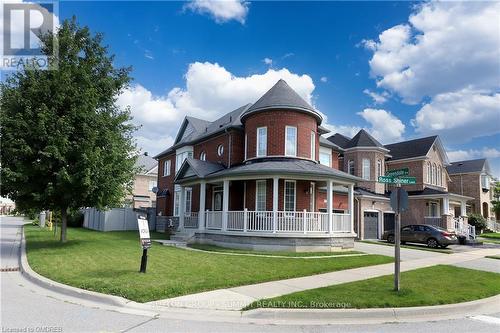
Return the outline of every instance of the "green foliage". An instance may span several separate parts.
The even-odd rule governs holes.
[[[131,119],[129,110],[121,110],[115,103],[117,96],[130,83],[129,68],[113,68],[113,55],[108,55],[108,47],[102,45],[103,39],[101,34],[92,35],[87,27],[79,27],[74,18],[63,22],[55,37],[50,33],[41,37],[43,53],[52,55],[53,40],[58,40],[59,50],[58,62],[58,70],[42,70],[34,68],[25,68],[9,76],[0,86],[0,114],[2,149],[1,154],[2,166],[1,170],[2,186],[0,194],[11,198],[21,210],[31,209],[61,211],[65,215],[68,209],[77,209],[81,207],[91,207],[104,208],[118,205],[130,190],[135,172],[135,147],[132,136],[135,127],[129,123]],[[61,240],[64,240],[65,222],[61,231]]]
[[[494,200],[491,201],[491,203],[493,207],[493,209],[497,215],[497,216],[500,215],[500,181],[496,181],[493,189],[494,193],[493,194]]]
[[[468,223],[473,226],[475,226],[477,231],[482,230],[487,228],[487,223],[486,219],[480,214],[474,213],[469,215],[468,216]]]
[[[34,218],[32,221],[32,225],[34,226],[38,226],[40,223],[38,218]]]

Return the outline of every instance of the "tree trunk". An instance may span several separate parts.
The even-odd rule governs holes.
[[[61,209],[61,226],[60,241],[64,243],[65,242],[66,242],[67,221],[67,207],[65,207]]]

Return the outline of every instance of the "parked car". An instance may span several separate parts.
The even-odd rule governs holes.
[[[428,225],[408,225],[401,228],[401,243],[403,244],[407,242],[427,244],[428,247],[435,248],[439,247],[445,248],[449,245],[457,243],[457,237],[455,233],[446,230],[439,227]],[[395,237],[394,230],[388,230],[382,235],[382,239],[390,243],[394,243]]]

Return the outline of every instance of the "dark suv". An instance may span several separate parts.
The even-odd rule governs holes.
[[[439,227],[428,225],[408,225],[401,228],[401,243],[403,244],[407,242],[412,243],[418,243],[427,244],[428,247],[435,248],[440,247],[444,248],[449,245],[457,243],[457,238],[455,232],[450,232]],[[382,235],[382,239],[386,240],[390,243],[394,243],[395,237],[394,230],[388,230]]]

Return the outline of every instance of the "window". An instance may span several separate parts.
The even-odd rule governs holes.
[[[248,146],[247,139],[248,141],[247,137],[247,134],[245,134],[244,145],[244,158],[246,161],[247,157],[247,144]]]
[[[185,212],[187,213],[191,213],[192,201],[192,188],[185,188]]]
[[[206,161],[206,152],[204,151],[203,150],[200,154],[199,160],[200,159],[202,161]]]
[[[177,154],[176,159],[176,172],[178,172],[178,171],[182,165],[185,159],[194,157],[193,156],[193,152],[191,151],[188,151],[184,152]]]
[[[490,180],[488,175],[487,174],[483,174],[482,176],[481,174],[481,183],[482,189],[489,190],[490,188]]]
[[[431,162],[427,163],[427,183],[430,184],[431,182],[431,165],[430,163]]]
[[[267,127],[260,127],[258,128],[257,129],[257,137],[256,146],[257,144],[256,151],[256,155],[257,157],[266,156],[267,154]]]
[[[430,202],[429,205],[429,216],[432,217],[439,217],[439,210],[438,203],[434,202]]]
[[[284,210],[288,212],[293,212],[295,211],[296,195],[296,182],[291,180],[285,180],[284,202]]]
[[[285,155],[288,156],[296,156],[297,154],[297,128],[295,127],[286,126],[285,141]]]
[[[348,173],[352,175],[354,175],[355,170],[354,169],[354,162],[353,160],[349,160],[348,163]]]
[[[260,181],[256,181],[256,211],[265,211],[266,209],[266,180],[258,180]]]
[[[378,160],[377,161],[377,179],[375,180],[378,180],[378,177],[383,175],[382,165],[382,161],[380,159]]]
[[[432,165],[431,174],[431,184],[436,184],[436,165],[434,164]]]
[[[163,177],[170,176],[171,172],[171,160],[165,160],[163,164]]]
[[[320,164],[325,165],[331,167],[331,155],[326,153],[322,153],[320,152],[319,156],[320,160]]]
[[[220,158],[223,155],[224,151],[224,147],[221,143],[220,145],[218,145],[217,149],[217,153]]]
[[[157,186],[157,181],[155,180],[150,180],[148,185],[148,189],[151,193],[153,189],[153,188]]]
[[[315,145],[316,139],[316,133],[313,131],[311,131],[311,147],[310,155],[312,160],[316,160],[316,143]]]
[[[437,178],[437,185],[440,185],[441,187],[442,183],[442,170],[441,166],[438,167]]]
[[[222,211],[223,191],[223,187],[221,186],[215,186],[213,189],[213,210],[216,211]]]
[[[173,215],[175,216],[179,216],[179,210],[180,192],[180,187],[176,185],[175,187],[174,198],[174,211]]]
[[[368,159],[363,159],[362,162],[362,178],[366,180],[370,180],[370,160]]]

